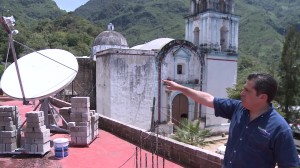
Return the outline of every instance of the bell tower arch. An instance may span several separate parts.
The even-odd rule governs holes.
[[[238,27],[239,17],[233,13],[235,4],[233,0],[190,0],[190,15],[186,19],[186,25],[185,40],[192,42],[197,46],[207,46],[212,49],[224,51],[229,50],[237,52],[238,46]],[[198,36],[200,38],[197,40]]]
[[[228,35],[228,31],[226,26],[222,26],[220,30],[220,42],[221,52],[224,52],[226,50],[227,46]]]

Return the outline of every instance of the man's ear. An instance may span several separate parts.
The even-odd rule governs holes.
[[[259,97],[261,100],[265,100],[267,102],[268,99],[268,95],[266,94],[260,94]]]

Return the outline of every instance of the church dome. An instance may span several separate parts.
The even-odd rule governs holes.
[[[95,61],[95,56],[97,52],[111,48],[113,48],[124,49],[129,48],[126,39],[121,33],[114,31],[114,27],[112,23],[111,22],[108,26],[108,27],[107,31],[101,32],[95,39],[93,46],[93,52],[92,54]]]
[[[128,47],[127,41],[123,35],[115,31],[111,30],[107,31],[105,31],[100,33],[96,38],[94,42],[94,46],[99,45],[113,45],[124,46]]]

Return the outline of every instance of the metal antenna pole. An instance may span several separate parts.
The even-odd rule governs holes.
[[[16,70],[18,76],[18,80],[20,85],[20,87],[22,94],[23,100],[23,104],[26,105],[30,102],[28,101],[26,101],[24,91],[22,82],[20,74],[18,65],[17,60],[15,49],[14,44],[13,35],[11,32],[9,35],[9,41],[13,56],[15,64]]]
[[[136,168],[138,168],[138,147],[136,145]]]
[[[3,27],[6,32],[8,33],[9,39],[9,45],[12,51],[13,56],[14,60],[19,83],[22,94],[23,100],[23,104],[26,105],[30,102],[28,101],[26,101],[24,91],[20,74],[18,65],[17,60],[14,44],[13,36],[15,33],[16,35],[18,31],[13,29],[15,20],[14,20],[13,16],[9,19],[4,18],[6,17],[1,16],[0,19],[0,23]],[[7,21],[8,20],[10,21]],[[8,49],[9,51],[9,48]]]
[[[4,68],[6,71],[8,59],[10,48],[10,42],[8,38],[8,46],[6,58],[5,63],[5,68]]]

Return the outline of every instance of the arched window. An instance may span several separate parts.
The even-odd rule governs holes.
[[[220,30],[220,39],[221,51],[225,51],[227,49],[227,45],[228,31],[226,27],[224,25]]]
[[[200,8],[200,12],[202,12],[206,11],[208,7],[207,2],[207,0],[202,0],[200,5],[201,7]]]
[[[203,5],[205,12],[208,8],[208,4],[207,0],[205,0],[203,1]]]
[[[191,14],[195,14],[196,12],[196,8],[197,4],[196,0],[192,0],[190,4],[190,10]]]
[[[200,8],[199,10],[200,7],[200,3],[199,0],[196,0],[195,7],[195,12],[196,14],[200,12]]]
[[[219,5],[220,3],[220,12],[225,13],[226,11],[226,5],[224,0],[220,0]]]

